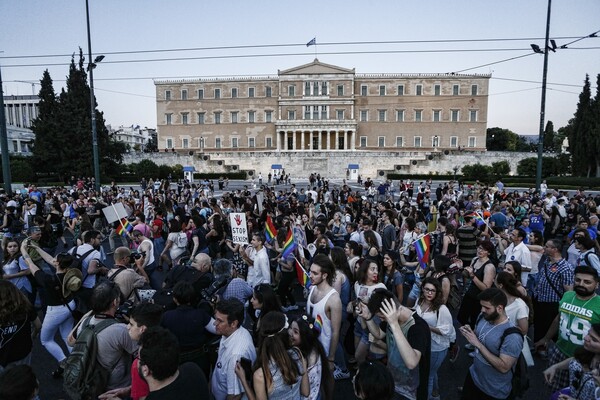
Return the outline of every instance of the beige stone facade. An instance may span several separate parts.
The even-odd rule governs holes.
[[[485,151],[488,97],[489,75],[435,74],[356,74],[354,70],[322,63],[315,59],[312,63],[281,71],[275,77],[235,77],[228,79],[156,80],[158,147],[186,151],[190,154],[229,151],[265,151],[269,152],[310,151],[414,151],[426,153],[447,149]]]

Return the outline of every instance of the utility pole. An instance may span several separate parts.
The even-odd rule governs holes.
[[[547,80],[548,59],[549,47],[549,35],[551,11],[551,0],[548,0],[548,4],[546,30],[544,52],[543,73],[542,88],[541,101],[540,122],[538,144],[538,153],[536,173],[536,189],[540,190],[542,179],[543,148],[544,147],[545,113],[546,92]]]
[[[93,71],[95,64],[92,60],[91,38],[90,29],[89,6],[89,1],[87,0],[86,1],[87,36],[88,42],[88,67],[90,83],[90,92],[91,122],[92,134],[93,156],[95,183],[95,189],[98,194],[100,193],[100,176],[99,157],[97,136],[95,106],[95,101],[93,77]]]

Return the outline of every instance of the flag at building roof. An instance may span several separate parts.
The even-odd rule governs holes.
[[[117,230],[118,235],[128,236],[126,235],[133,230],[133,226],[130,224],[126,218],[122,218],[120,221],[120,225]]]
[[[429,260],[430,254],[431,242],[430,235],[426,234],[415,242],[415,248],[417,255],[418,260],[420,264],[421,268],[425,269]]]
[[[306,272],[299,262],[295,259],[295,266],[297,278],[299,282],[304,288],[308,289],[311,285],[310,280]]]
[[[316,45],[316,37],[314,38],[307,43],[306,46],[308,47],[312,45]]]
[[[265,231],[266,239],[268,243],[271,243],[275,238],[277,234],[277,230],[270,216],[267,216]]]
[[[282,259],[286,259],[288,256],[292,254],[296,247],[297,246],[294,240],[294,236],[292,230],[293,229],[288,229],[288,230],[284,244],[282,255]]]

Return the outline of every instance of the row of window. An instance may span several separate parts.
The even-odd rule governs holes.
[[[303,96],[325,96],[329,95],[329,84],[325,81],[306,81],[304,84]],[[409,93],[404,84],[396,85],[396,93],[386,85],[379,85],[378,90],[379,96],[395,95],[402,96]],[[459,84],[452,84],[452,93],[443,93],[442,84],[434,84],[430,94],[434,96],[448,95],[457,96],[461,94],[461,88]],[[413,93],[417,96],[425,95],[424,84],[415,84]],[[214,99],[218,99],[222,98],[222,88],[214,88],[212,94]],[[368,85],[362,84],[360,88],[360,96],[369,96]],[[345,96],[345,87],[342,83],[337,86],[337,96]],[[296,95],[296,85],[288,85],[288,96],[293,97]],[[473,97],[478,95],[478,84],[472,84],[470,88],[470,93]],[[256,87],[249,87],[247,91],[248,98],[254,98],[256,95]],[[231,88],[230,93],[231,98],[239,98],[239,88]],[[205,99],[205,89],[197,89],[197,99]],[[180,100],[188,100],[188,89],[182,89]],[[264,97],[272,97],[272,88],[266,85]],[[171,90],[165,90],[165,100],[169,101],[173,99]]]
[[[220,88],[214,88],[212,94],[215,99],[220,99],[222,96],[222,92]],[[256,88],[250,87],[247,92],[248,98],[252,98],[256,97]],[[239,88],[231,88],[231,98],[239,98]],[[205,99],[205,89],[198,89],[196,93],[198,99]],[[188,100],[188,89],[181,89],[181,100]],[[168,101],[173,100],[171,90],[165,90],[165,100]],[[272,97],[272,89],[270,86],[266,86],[264,96],[267,97]]]
[[[456,136],[450,136],[448,146],[451,148],[459,148],[459,138]],[[443,146],[442,139],[435,135],[431,140],[430,147],[438,147]],[[395,147],[406,147],[405,141],[403,136],[397,136],[395,139]],[[420,135],[413,138],[413,147],[423,147],[423,139]],[[365,148],[369,146],[368,140],[368,136],[359,136],[359,146]],[[377,139],[377,147],[386,148],[386,136],[379,136]],[[181,148],[186,149],[190,148],[191,138],[181,138]],[[214,139],[214,148],[218,149],[223,148],[223,138],[218,137]],[[256,148],[256,138],[252,137],[247,137],[247,148]],[[231,148],[240,148],[240,138],[231,137]],[[467,147],[476,147],[476,137],[472,136],[467,138]],[[197,148],[204,149],[206,145],[206,138],[197,138]],[[265,148],[273,148],[273,143],[271,137],[265,137]],[[166,148],[174,148],[174,138],[166,138]],[[313,148],[318,148],[318,138],[313,138]],[[343,149],[343,138],[339,138],[342,140],[340,149]]]
[[[329,111],[329,107],[325,105],[304,106],[304,120],[327,120],[330,118]],[[431,122],[442,122],[442,109],[433,109],[431,115]],[[460,110],[451,109],[449,115],[449,122],[460,122]],[[388,110],[377,110],[377,122],[388,122]],[[395,122],[405,122],[406,109],[395,110]],[[229,112],[229,123],[236,124],[240,122],[240,112],[236,111]],[[424,122],[424,110],[414,110],[413,119],[414,122]],[[359,122],[369,122],[369,110],[359,110]],[[223,112],[213,112],[213,124],[221,124],[223,121]],[[264,123],[273,123],[273,111],[268,110],[264,112]],[[469,122],[478,122],[478,110],[469,110]],[[247,123],[256,123],[256,111],[247,111]],[[197,112],[197,124],[206,124],[206,112]],[[189,112],[185,112],[181,114],[181,124],[186,125],[190,124]],[[345,120],[345,110],[336,110],[336,120]],[[165,123],[170,126],[173,122],[173,114],[168,112],[165,116]],[[288,120],[296,120],[296,110],[288,110],[287,117]]]

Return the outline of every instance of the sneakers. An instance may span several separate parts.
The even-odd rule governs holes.
[[[456,362],[460,352],[460,346],[455,343],[453,344],[452,344],[449,350],[449,361],[452,363]]]
[[[343,371],[336,366],[333,373],[335,381],[336,380],[338,380],[349,379],[351,375],[349,371],[348,370],[344,371]]]
[[[470,351],[474,351],[475,349],[475,348],[472,344],[468,343],[463,347],[466,349]]]

